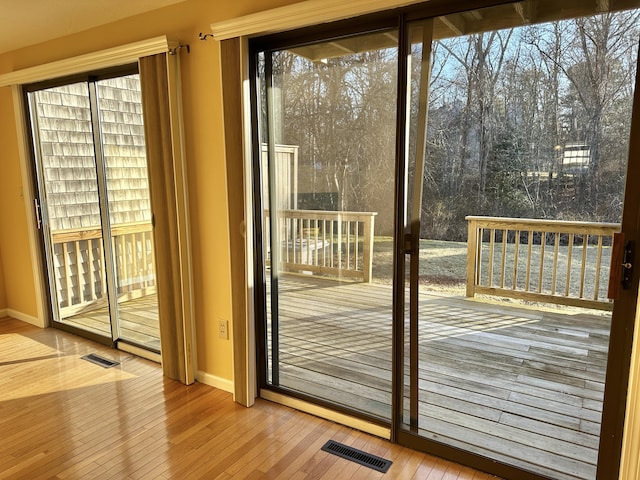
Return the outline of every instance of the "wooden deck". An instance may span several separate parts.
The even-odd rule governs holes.
[[[437,296],[422,292],[420,302],[419,351],[420,433],[424,436],[557,479],[594,479],[608,342],[609,316],[577,313],[566,314],[485,303],[470,299]],[[378,284],[342,283],[311,276],[285,275],[279,279],[280,351],[280,385],[386,418],[390,418],[391,380],[391,286]],[[408,386],[408,359],[405,382]]]
[[[157,293],[137,298],[118,302],[118,310],[121,338],[155,350],[160,350],[160,339],[158,315]],[[62,322],[106,336],[111,335],[108,307],[102,307],[65,318]]]

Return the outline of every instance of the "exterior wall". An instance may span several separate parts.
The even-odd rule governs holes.
[[[47,215],[52,236],[54,268],[60,308],[77,306],[104,296],[104,278],[101,240],[56,242],[57,235],[82,230],[100,230],[101,226],[97,173],[95,159],[94,130],[99,125],[92,125],[88,83],[82,82],[58,86],[35,92],[31,96],[39,142],[39,150],[46,200],[42,209]],[[96,85],[100,136],[105,163],[107,196],[112,233],[116,235],[115,227],[134,224],[150,224],[151,216],[140,85],[138,74],[98,81]],[[148,278],[126,275],[121,263],[135,252],[141,262],[137,262],[147,273],[154,260],[144,252],[153,252],[151,239],[132,237],[115,241],[116,249],[124,247],[124,251],[117,252],[118,294],[127,293],[142,282],[145,286],[154,281],[154,275]],[[87,263],[78,266],[78,258],[84,258]]]
[[[208,0],[189,0],[178,4],[39,45],[0,55],[0,74],[162,35],[190,44],[191,54],[181,54],[185,132],[193,262],[194,295],[196,318],[197,369],[212,377],[231,383],[233,377],[231,341],[217,338],[217,319],[228,319],[233,330],[230,283],[229,229],[241,226],[229,226],[227,194],[228,189],[243,188],[239,185],[226,186],[221,95],[219,45],[215,40],[198,41],[198,32],[208,32],[211,23],[293,3],[293,0],[240,0],[233,2],[212,2]],[[6,272],[11,272],[11,281],[4,285],[7,307],[36,317],[34,279],[31,273],[24,199],[21,195],[21,180],[11,88],[0,88],[0,176],[4,184],[0,191],[0,248]],[[232,208],[243,209],[243,205],[233,205]],[[228,168],[243,168],[240,164]]]
[[[47,192],[49,220],[53,232],[79,228],[100,228],[100,218],[89,98],[86,83],[77,83],[52,88],[35,94],[44,178]],[[99,82],[97,86],[101,133],[105,159],[111,225],[118,225],[151,221],[144,138],[144,131],[139,80],[137,76],[127,76]]]
[[[38,125],[41,147],[43,175],[49,208],[48,213],[52,231],[67,230],[73,228],[94,228],[100,226],[98,196],[94,162],[94,153],[88,93],[86,86],[79,84],[74,84],[36,93]]]

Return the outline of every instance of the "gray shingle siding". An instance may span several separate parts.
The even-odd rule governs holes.
[[[48,211],[52,232],[73,228],[96,228],[100,225],[91,116],[87,86],[83,84],[73,84],[37,92],[38,122],[44,178],[46,183]],[[139,80],[133,76],[100,81],[97,88],[100,120],[100,131],[106,165],[107,188],[109,193],[110,219],[112,225],[149,221],[151,217],[147,175],[147,166]]]

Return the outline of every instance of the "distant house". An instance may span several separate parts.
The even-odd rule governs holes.
[[[559,169],[561,174],[579,174],[584,173],[588,170],[590,161],[590,146],[582,142],[571,142],[565,144],[561,152]]]

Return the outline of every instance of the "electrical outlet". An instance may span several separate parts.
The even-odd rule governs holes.
[[[228,321],[224,320],[218,320],[218,328],[219,338],[222,339],[228,339]]]

